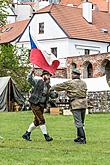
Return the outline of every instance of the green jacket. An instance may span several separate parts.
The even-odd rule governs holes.
[[[79,79],[72,79],[74,80],[69,80],[65,82],[58,84],[52,87],[57,91],[64,91],[68,94],[67,95],[70,99],[71,108],[74,110],[77,109],[87,108],[87,103],[86,96],[87,88],[86,84],[83,80]]]

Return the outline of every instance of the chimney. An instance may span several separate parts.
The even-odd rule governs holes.
[[[87,22],[92,23],[92,2],[88,2],[88,0],[84,1],[86,2],[83,2],[83,6],[82,8],[83,14],[84,19],[85,18]]]
[[[40,2],[39,0],[39,5],[38,9],[44,8],[45,7],[49,5],[49,3],[50,5],[49,0],[41,0]]]

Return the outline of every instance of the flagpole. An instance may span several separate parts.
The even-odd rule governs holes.
[[[35,72],[34,63],[32,66],[32,69],[31,69],[33,73]]]
[[[31,65],[34,66],[32,68],[34,69],[35,68],[34,65],[35,64]]]

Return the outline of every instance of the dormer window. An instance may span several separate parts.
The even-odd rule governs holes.
[[[40,23],[39,24],[39,34],[43,34],[44,32],[44,22]]]
[[[6,28],[1,31],[2,33],[7,32],[8,32],[14,27],[8,27],[10,28]]]
[[[101,31],[101,32],[106,33],[108,33],[108,30],[106,28],[102,28]]]

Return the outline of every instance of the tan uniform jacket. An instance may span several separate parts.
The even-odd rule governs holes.
[[[73,110],[78,109],[80,109],[87,108],[87,104],[86,95],[87,88],[86,84],[83,80],[79,79],[75,79],[71,80],[58,84],[52,87],[57,91],[65,91],[67,92],[67,96],[70,98],[71,102],[71,107]]]

